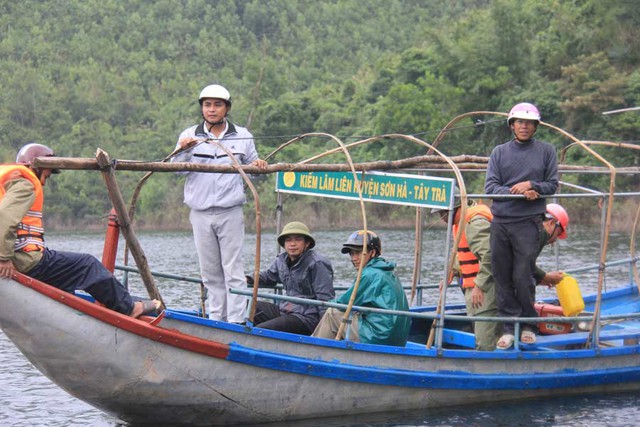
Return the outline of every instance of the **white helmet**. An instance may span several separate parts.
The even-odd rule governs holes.
[[[221,99],[225,101],[228,106],[232,105],[231,104],[231,98],[230,94],[228,90],[222,86],[217,84],[213,84],[205,87],[201,92],[199,96],[199,102],[201,106],[204,99],[210,98]]]

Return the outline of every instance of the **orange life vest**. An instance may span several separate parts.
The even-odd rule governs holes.
[[[468,244],[465,233],[463,233],[459,242],[458,249],[458,259],[460,267],[460,272],[462,279],[462,288],[471,288],[475,286],[474,280],[480,268],[479,261],[471,251]],[[476,216],[484,216],[487,220],[492,221],[493,217],[488,206],[482,204],[478,204],[468,208],[467,211],[465,220],[467,224]],[[453,224],[453,229],[454,237],[457,233],[459,225]]]
[[[6,194],[5,186],[8,181],[18,178],[23,178],[28,180],[33,184],[36,197],[34,203],[18,225],[16,232],[17,236],[14,248],[15,251],[21,250],[26,252],[33,251],[40,251],[44,250],[44,233],[42,217],[43,199],[43,190],[40,181],[34,173],[26,166],[17,164],[13,165],[0,165],[0,201]]]

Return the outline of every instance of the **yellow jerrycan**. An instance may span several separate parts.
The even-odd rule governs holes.
[[[564,274],[563,278],[556,286],[556,291],[564,316],[576,316],[584,310],[585,305],[576,279],[569,275]]]

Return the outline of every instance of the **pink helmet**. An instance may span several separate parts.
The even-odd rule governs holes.
[[[558,236],[559,239],[566,239],[567,235],[567,229],[569,222],[569,217],[566,211],[563,207],[558,204],[551,203],[546,205],[547,215],[558,221],[562,229],[561,233]]]
[[[35,143],[28,143],[21,148],[17,155],[16,159],[16,163],[28,166],[31,166],[33,160],[37,157],[51,157],[55,156],[54,151],[47,146],[41,144]],[[52,169],[52,173],[60,173],[60,170],[56,169]]]
[[[536,106],[530,103],[519,103],[512,107],[509,113],[508,118],[508,125],[510,126],[513,120],[518,119],[523,119],[536,121],[538,124],[542,118]]]

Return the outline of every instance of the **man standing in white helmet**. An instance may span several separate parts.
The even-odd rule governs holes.
[[[246,202],[242,177],[238,174],[229,174],[185,172],[184,202],[191,208],[190,216],[203,282],[208,291],[209,318],[236,323],[243,323],[247,298],[228,292],[233,288],[237,289],[246,287],[242,251],[244,236],[244,222],[242,206]],[[177,147],[187,149],[175,156],[171,162],[188,162],[212,165],[230,165],[234,164],[227,151],[231,152],[240,164],[266,168],[267,162],[259,159],[251,133],[247,129],[231,123],[227,118],[232,105],[230,93],[222,86],[215,84],[204,87],[200,94],[199,101],[203,122],[183,130],[178,139]],[[220,145],[228,150],[223,150]]]
[[[511,140],[494,148],[491,154],[486,174],[485,189],[486,194],[507,195],[520,195],[525,197],[494,199],[491,208],[493,216],[490,232],[490,244],[492,256],[492,271],[495,281],[499,317],[538,317],[534,307],[535,293],[534,271],[540,247],[540,232],[546,211],[545,196],[554,195],[558,185],[558,172],[555,148],[550,144],[533,138],[541,119],[538,109],[531,103],[519,103],[510,110],[507,122],[514,136]],[[496,346],[500,349],[509,349],[514,343],[514,323],[505,323],[503,334]],[[532,344],[536,341],[536,324],[522,324],[521,342]]]

